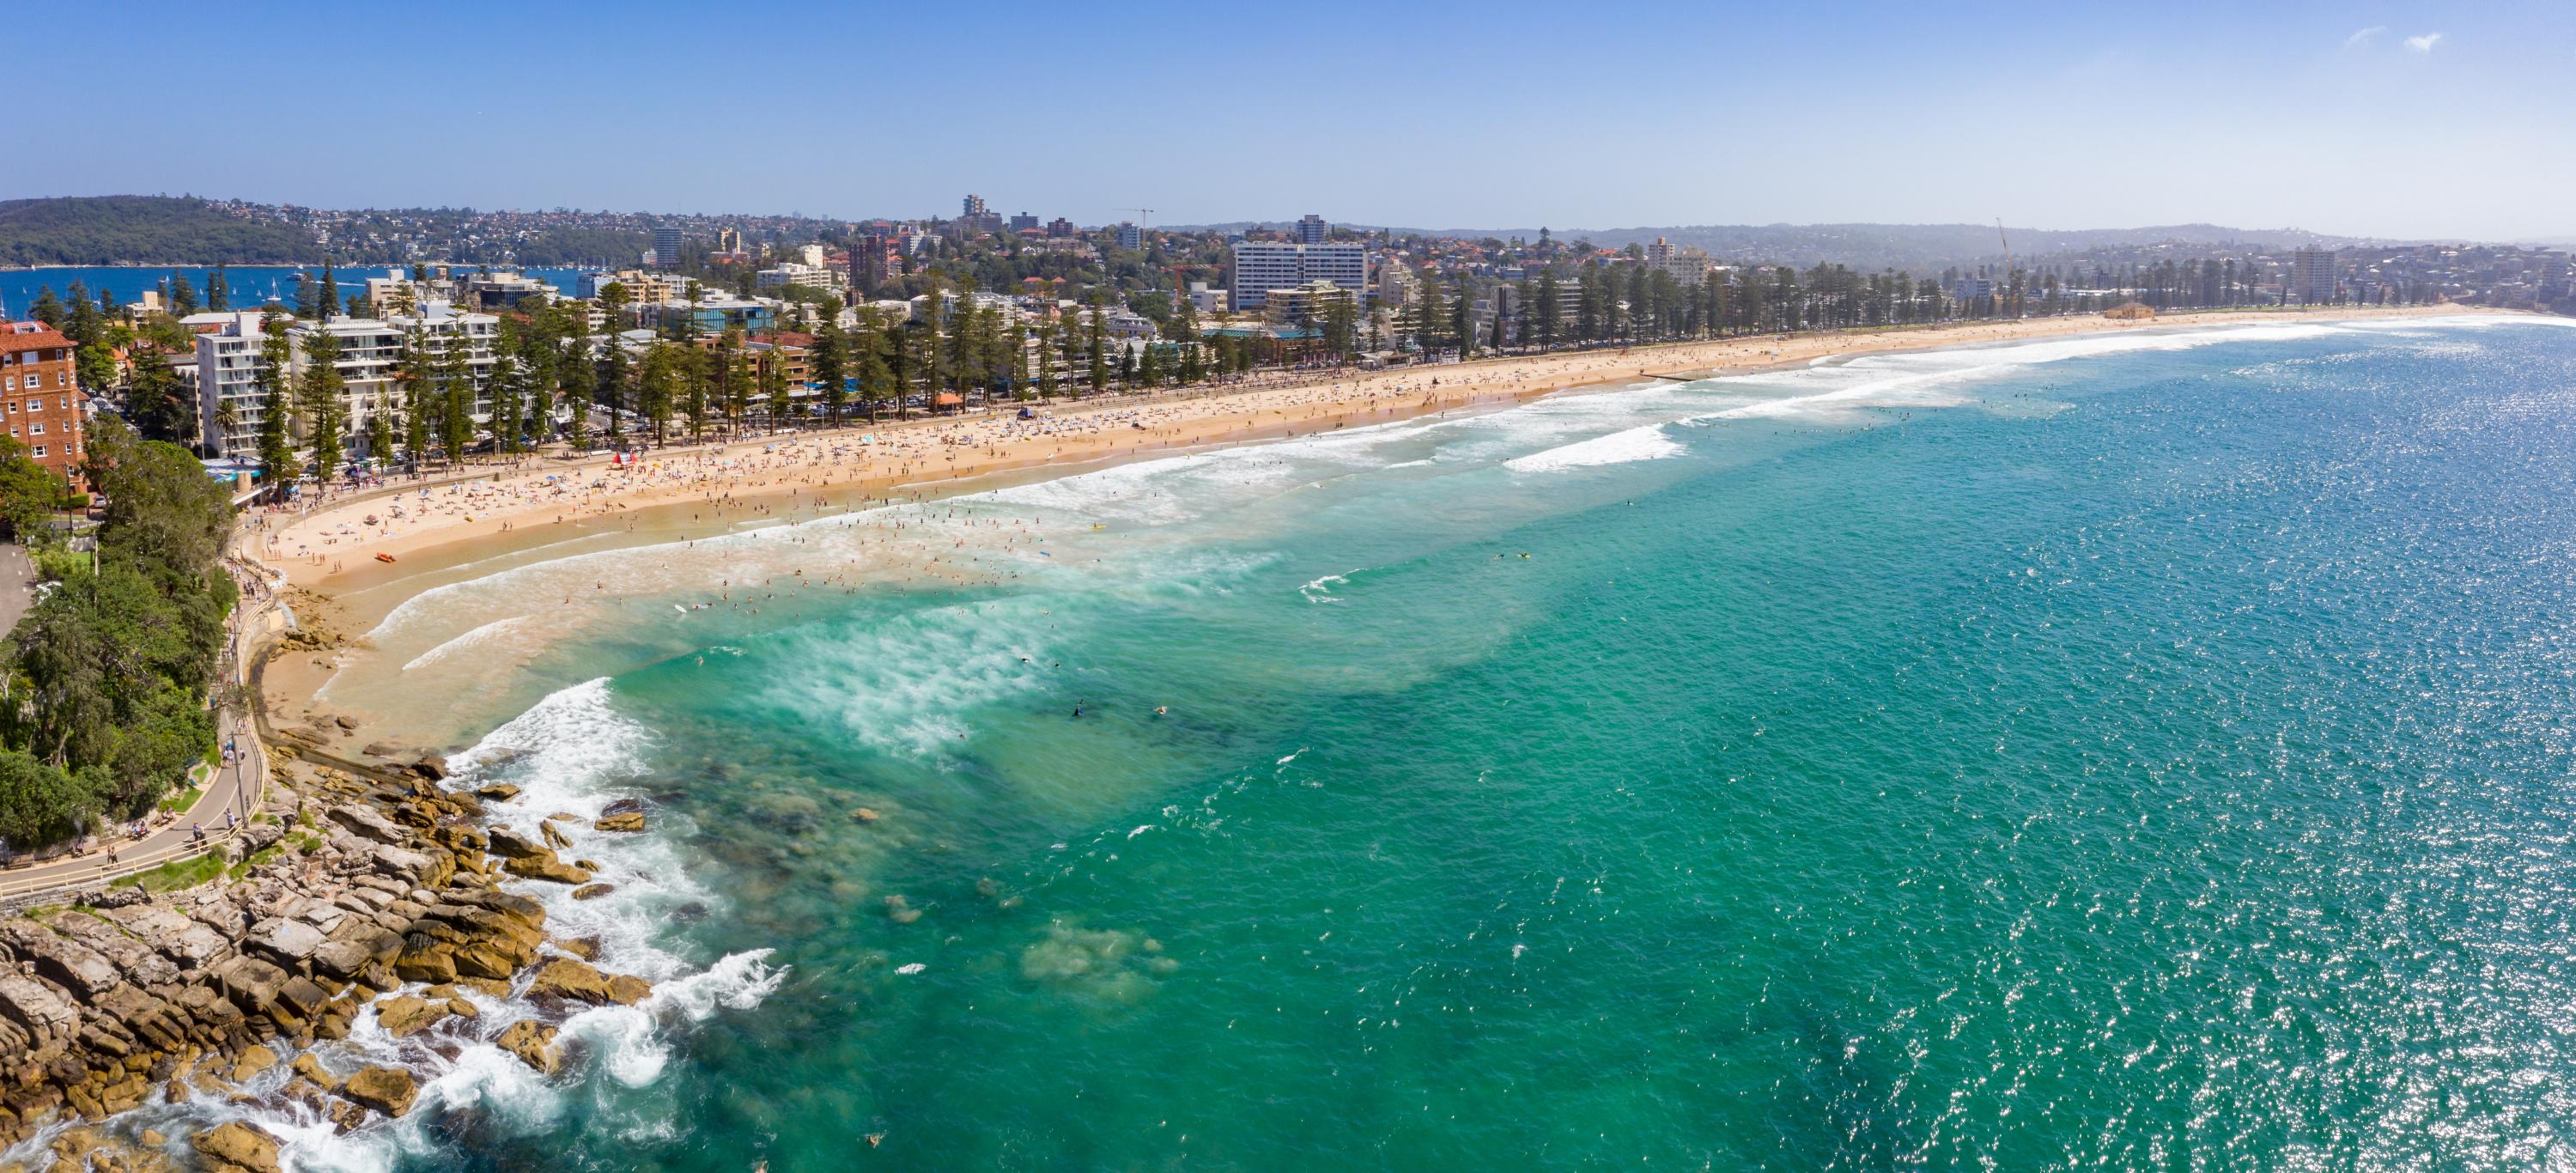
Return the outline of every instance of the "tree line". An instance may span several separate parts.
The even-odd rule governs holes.
[[[85,471],[108,500],[92,557],[69,551],[48,527],[29,527],[29,514],[42,514],[20,491],[31,463],[14,443],[0,453],[0,506],[31,546],[45,585],[9,637],[0,711],[0,841],[19,851],[73,837],[100,822],[140,817],[184,779],[192,764],[215,755],[217,726],[207,691],[223,649],[225,619],[236,602],[236,585],[220,563],[231,506],[226,492],[185,448],[143,438],[112,417],[101,417],[90,431]]]

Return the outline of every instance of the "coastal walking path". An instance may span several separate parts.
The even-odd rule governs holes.
[[[13,544],[0,545],[0,631],[12,631],[32,605],[36,583],[34,566],[23,545]]]
[[[154,827],[141,839],[126,838],[117,827],[75,851],[28,866],[0,869],[0,907],[38,902],[55,893],[95,888],[116,879],[215,850],[247,828],[267,788],[268,762],[254,724],[238,711],[218,711],[218,737],[232,749],[230,762],[218,761],[191,807],[165,820],[153,815]],[[219,675],[221,685],[241,683],[248,660],[277,605],[275,590],[265,581],[251,582],[236,562],[236,578],[242,585],[241,603],[234,608]],[[6,546],[24,563],[24,552]],[[6,575],[5,560],[0,560],[0,575]]]

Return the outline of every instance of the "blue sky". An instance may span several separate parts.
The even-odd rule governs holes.
[[[2051,228],[2206,222],[2387,236],[2576,239],[2576,4],[2114,4],[2108,5],[1556,3],[1148,4],[479,3],[441,4],[29,4],[11,18],[12,38],[42,51],[9,55],[12,103],[0,196],[177,192],[334,206],[451,205],[910,216],[952,212],[968,190],[1002,209],[1102,223],[1149,205],[1158,224],[1297,216],[1427,227],[1610,227],[1690,223],[2007,221]]]

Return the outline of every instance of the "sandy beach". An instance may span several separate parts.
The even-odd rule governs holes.
[[[1740,374],[1849,356],[2100,332],[2242,322],[2480,312],[2465,306],[2184,313],[2145,323],[2114,322],[2092,315],[1874,331],[1776,335],[1296,377],[1179,395],[1045,406],[1025,420],[1009,409],[653,449],[632,463],[614,464],[609,456],[526,458],[461,478],[386,487],[254,516],[256,531],[246,545],[298,586],[330,592],[352,583],[375,585],[457,561],[462,550],[481,557],[605,529],[633,528],[647,515],[672,523],[679,507],[708,534],[750,518],[802,516],[938,491],[964,491],[1002,474],[1045,475],[1184,450],[1500,405],[1566,390],[1654,378]]]

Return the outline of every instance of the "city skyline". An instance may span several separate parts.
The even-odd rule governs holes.
[[[2462,11],[2425,5],[2310,6],[2255,13],[2185,5],[2207,19],[2057,13],[1929,13],[1878,5],[1795,13],[1635,4],[1587,10],[1583,29],[1566,32],[1551,10],[1505,4],[1468,21],[1451,12],[1326,9],[1291,25],[1146,5],[1101,22],[1065,22],[1057,10],[1003,3],[968,14],[806,4],[781,8],[742,30],[742,63],[715,37],[705,57],[661,59],[670,31],[706,17],[676,6],[511,13],[508,37],[492,36],[502,9],[464,5],[436,23],[403,12],[335,12],[331,23],[245,10],[179,38],[136,38],[86,13],[35,11],[20,27],[56,49],[23,62],[21,141],[50,164],[0,177],[0,198],[163,192],[331,207],[605,208],[674,213],[796,213],[832,217],[953,215],[959,191],[983,193],[996,211],[1113,224],[1150,205],[1153,223],[1285,222],[1318,209],[1333,221],[1440,229],[1790,223],[2010,223],[2056,228],[2202,223],[2403,239],[2576,239],[2576,217],[2547,196],[2576,180],[2576,134],[2549,113],[2570,99],[2568,14],[2534,6]],[[315,99],[281,106],[259,146],[153,103],[97,102],[96,62],[111,59],[155,85],[275,107],[253,79],[311,79]],[[1253,49],[1300,63],[1301,96],[1291,117],[1259,92],[1227,93],[1228,62]],[[795,67],[892,28],[903,32],[863,75]],[[417,77],[420,97],[353,99],[389,67]],[[633,61],[659,61],[671,85],[591,84]],[[975,44],[971,69],[935,47]],[[993,42],[996,21],[1032,34]],[[101,142],[153,143],[151,150],[99,150]]]

